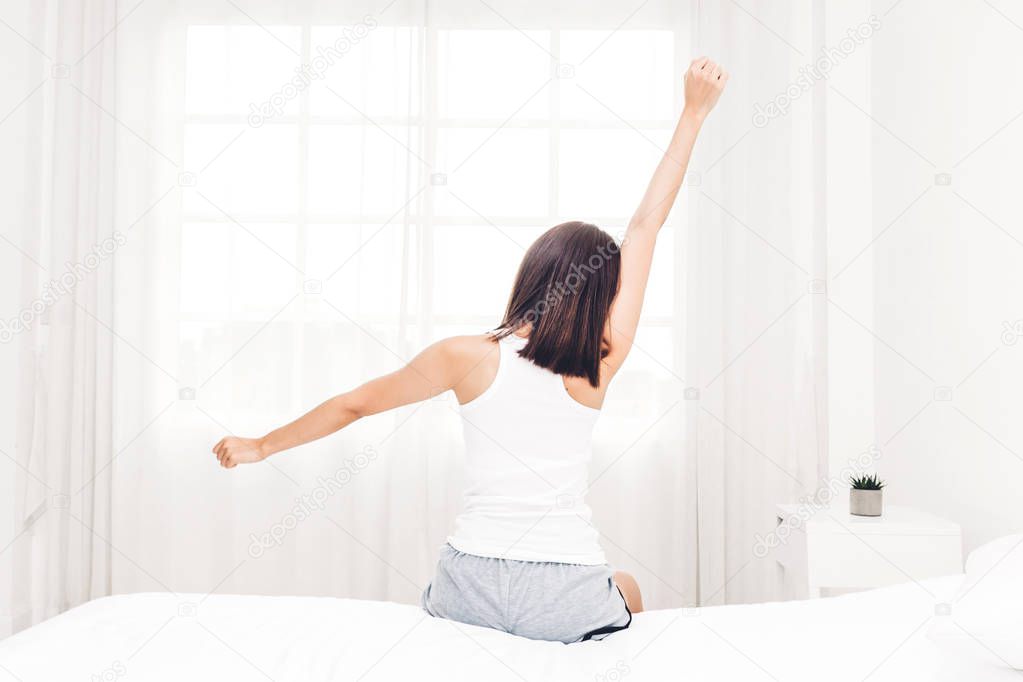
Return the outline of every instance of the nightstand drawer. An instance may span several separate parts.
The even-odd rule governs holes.
[[[945,535],[862,535],[830,533],[814,533],[807,538],[807,579],[809,584],[837,588],[856,588],[877,587],[962,572],[960,537]]]

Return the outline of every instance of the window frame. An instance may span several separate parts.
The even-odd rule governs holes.
[[[298,93],[298,113],[284,115],[265,121],[264,126],[293,126],[298,137],[298,207],[293,214],[233,210],[229,217],[214,208],[181,210],[181,224],[234,222],[258,224],[277,223],[292,225],[296,228],[295,266],[306,272],[308,228],[313,224],[331,224],[343,228],[378,228],[393,216],[373,213],[310,212],[308,187],[310,130],[315,125],[378,126],[417,126],[420,149],[415,150],[429,166],[436,167],[438,135],[445,129],[486,128],[520,128],[547,131],[549,143],[548,201],[546,215],[487,217],[491,228],[547,227],[566,218],[559,214],[560,185],[559,168],[563,131],[634,129],[666,143],[675,125],[674,119],[656,119],[625,122],[617,119],[561,118],[561,98],[565,80],[556,77],[562,32],[595,28],[571,23],[545,27],[550,37],[552,79],[547,102],[548,118],[505,119],[481,117],[441,117],[437,115],[439,33],[443,31],[496,30],[489,27],[447,25],[412,26],[402,23],[380,23],[381,28],[409,28],[417,53],[418,78],[421,91],[420,113],[408,116],[348,114],[315,114],[311,111],[309,87]],[[410,172],[420,180],[409,186],[414,190],[425,184],[426,190],[414,200],[405,214],[391,220],[391,226],[403,220],[407,229],[415,231],[418,254],[418,282],[402,281],[403,292],[413,285],[421,292],[433,292],[435,229],[448,226],[482,226],[484,221],[474,216],[440,214],[435,211],[432,193],[440,188],[430,187],[430,170],[409,154]],[[685,259],[688,211],[675,209],[664,228],[673,232],[674,293],[670,315],[643,314],[639,329],[672,329],[673,370],[680,373],[684,363]],[[475,313],[455,314],[434,312],[432,296],[420,295],[416,310],[402,309],[399,314],[368,314],[364,320],[369,323],[397,322],[408,331],[417,330],[419,344],[434,340],[435,327],[478,326],[482,332],[500,320],[501,309],[487,315]],[[248,126],[246,114],[199,114],[186,111],[182,121],[182,141],[187,139],[189,126],[197,124],[235,124],[243,128]],[[676,73],[681,73],[691,36],[675,27],[673,31],[673,56]],[[309,63],[314,45],[312,38],[314,27],[334,24],[304,23],[300,25],[300,63]],[[614,233],[624,228],[631,215],[586,216]],[[302,347],[302,325],[323,323],[319,318],[295,320],[297,349]],[[210,320],[208,315],[181,311],[181,323],[201,323]],[[668,30],[664,27],[644,26],[620,30]],[[295,273],[296,291],[302,291],[303,276]],[[674,101],[681,101],[681,79],[677,81]],[[637,134],[637,144],[650,144]],[[209,24],[188,24],[184,36],[191,27]],[[225,23],[216,25],[231,27],[239,24]],[[688,199],[684,189],[680,203]]]

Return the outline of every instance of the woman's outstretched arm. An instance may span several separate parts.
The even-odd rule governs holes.
[[[621,248],[621,278],[619,291],[611,308],[609,322],[609,353],[605,359],[611,377],[620,368],[631,348],[638,324],[644,298],[657,235],[663,225],[680,189],[697,136],[705,119],[716,103],[728,79],[728,74],[722,67],[704,56],[692,62],[684,78],[685,104],[668,148],[661,159],[641,201],[628,226]]]
[[[430,399],[452,388],[463,375],[458,372],[464,364],[464,358],[457,339],[446,339],[428,347],[401,369],[370,381],[349,392],[338,395],[324,402],[298,419],[269,433],[261,438],[245,438],[230,436],[221,439],[212,449],[222,467],[232,468],[241,463],[257,462],[275,453],[295,447],[329,435],[347,426],[360,418],[405,405]]]

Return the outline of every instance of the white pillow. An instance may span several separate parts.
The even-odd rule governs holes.
[[[1023,670],[1023,534],[1002,537],[978,548],[969,555],[966,565],[966,576],[954,600],[949,604],[939,604],[936,609],[936,617],[928,635],[931,639],[942,646],[1004,666]]]

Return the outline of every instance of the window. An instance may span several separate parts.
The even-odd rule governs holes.
[[[190,373],[206,377],[257,330],[293,352],[287,362],[302,364],[302,349],[379,343],[381,370],[396,363],[384,346],[406,357],[430,340],[457,333],[479,333],[497,323],[524,248],[547,227],[571,218],[591,221],[620,236],[673,128],[680,92],[681,35],[664,29],[564,27],[553,30],[517,30],[513,28],[376,26],[195,25],[187,31],[186,113],[184,135],[186,165],[200,174],[200,185],[184,199],[181,251],[181,331]],[[682,250],[683,211],[676,211],[661,239],[631,373],[680,364],[682,279],[675,264]],[[295,398],[238,389],[238,377],[267,369],[256,353],[230,362],[232,403],[270,409]],[[293,85],[331,47],[344,53],[303,87]],[[358,381],[342,359],[314,377]]]

